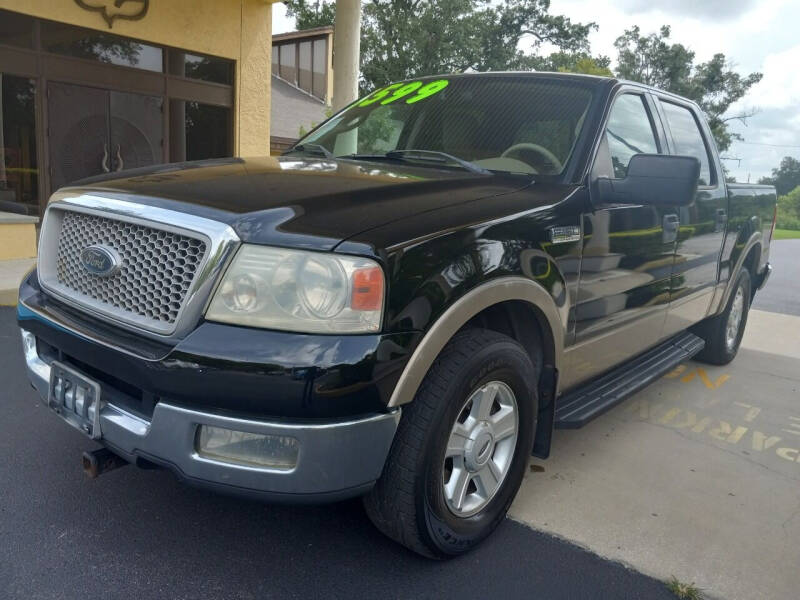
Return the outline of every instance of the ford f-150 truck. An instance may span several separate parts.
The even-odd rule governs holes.
[[[547,458],[553,428],[578,428],[692,356],[718,365],[730,362],[738,351],[752,298],[770,275],[769,247],[775,222],[776,192],[767,186],[728,184],[711,133],[697,104],[668,93],[616,79],[549,73],[489,73],[420,78],[389,85],[349,105],[277,158],[225,159],[166,165],[78,182],[53,194],[42,223],[38,267],[21,284],[18,314],[29,378],[47,406],[102,447],[83,456],[86,469],[95,475],[122,462],[169,469],[189,484],[273,500],[328,501],[362,495],[368,515],[385,534],[423,555],[444,559],[471,549],[499,524],[518,490],[530,455]]]

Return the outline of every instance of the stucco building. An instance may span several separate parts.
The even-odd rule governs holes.
[[[271,34],[272,0],[0,0],[0,211],[39,216],[51,191],[70,181],[96,174],[168,162],[238,155],[265,155],[270,153]]]

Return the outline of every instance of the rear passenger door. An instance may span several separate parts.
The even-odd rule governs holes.
[[[699,187],[693,204],[675,209],[679,218],[679,226],[675,259],[670,288],[670,304],[664,331],[665,336],[676,333],[703,319],[709,310],[718,276],[719,259],[727,223],[728,201],[724,184],[721,180],[723,173],[712,145],[712,137],[703,117],[695,106],[664,97],[657,100],[661,117],[664,125],[671,154],[696,157],[701,163]]]

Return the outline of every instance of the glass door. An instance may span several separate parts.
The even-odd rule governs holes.
[[[49,154],[50,159],[51,187],[53,191],[76,180],[115,171],[163,163],[163,132],[162,99],[158,97],[112,91],[70,84],[50,83],[48,88]]]
[[[37,216],[39,212],[39,194],[35,120],[35,101],[36,87],[33,79],[12,76],[0,73],[0,212],[11,212]]]
[[[159,97],[113,91],[110,94],[110,142],[109,146],[111,155],[110,169],[116,171],[149,166],[163,162],[163,118],[162,113],[163,99]]]

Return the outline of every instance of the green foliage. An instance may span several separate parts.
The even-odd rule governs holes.
[[[334,24],[335,12],[335,4],[321,1],[321,0],[312,1],[302,0],[283,0],[286,7],[287,16],[295,18],[297,30],[302,30],[325,26],[329,26]]]
[[[592,57],[586,54],[580,55],[567,55],[566,64],[558,65],[555,70],[561,72],[574,73],[607,77],[613,77],[613,72],[609,69],[610,59],[607,57]]]
[[[800,185],[800,160],[787,156],[782,159],[779,167],[773,169],[771,177],[765,177],[759,180],[759,183],[775,185],[778,195],[785,195]]]
[[[777,227],[781,229],[800,231],[800,184],[794,190],[785,195],[778,197]]]
[[[298,139],[305,137],[308,133],[317,127],[321,123],[312,122],[308,130],[302,124],[299,128]],[[332,115],[333,111],[331,107],[327,107],[324,112],[325,120],[329,119]]]
[[[371,112],[369,117],[359,129],[358,134],[358,142],[357,153],[377,153],[386,152],[393,149],[391,142],[393,135],[396,131],[398,126],[392,119],[393,111],[393,107],[389,106],[381,106]]]
[[[637,25],[623,33],[615,42],[618,53],[617,75],[622,78],[645,83],[692,99],[704,110],[720,152],[728,150],[733,140],[742,140],[739,134],[729,131],[728,126],[731,121],[738,120],[744,123],[754,112],[743,112],[727,116],[728,109],[746,94],[751,87],[762,79],[762,73],[751,73],[744,77],[733,71],[724,54],[717,53],[709,62],[694,64],[695,53],[679,43],[670,43],[670,26],[662,26],[659,32],[643,36]]]
[[[566,17],[549,14],[550,0],[504,0],[500,2],[489,0],[372,0],[363,4],[361,42],[361,92],[365,93],[395,81],[431,74],[461,72],[469,70],[484,71],[540,69],[547,61],[535,53],[545,43],[555,45],[561,52],[588,56],[588,35],[597,25],[574,23]],[[286,0],[287,14],[295,17],[298,30],[333,23],[335,11],[334,3],[305,0]],[[532,52],[523,52],[516,47],[523,38],[530,39]]]
[[[362,29],[362,92],[394,81],[425,75],[466,71],[531,70],[542,60],[535,53],[543,43],[552,43],[564,52],[588,52],[588,33],[597,26],[593,24],[572,23],[567,17],[549,14],[549,0],[505,0],[499,3],[488,0],[374,0],[364,5]],[[527,53],[516,48],[522,38],[531,39],[533,53]]]
[[[667,583],[667,588],[678,598],[682,600],[702,600],[702,594],[700,589],[693,584],[689,584],[683,583],[673,576]]]
[[[362,94],[393,82],[419,76],[469,71],[544,70],[611,76],[610,59],[604,56],[592,57],[589,53],[588,34],[597,27],[594,23],[574,23],[564,16],[550,14],[550,0],[370,0],[363,4],[362,12],[360,89]],[[695,63],[695,53],[681,44],[670,42],[670,26],[664,26],[656,33],[642,35],[638,26],[628,29],[614,42],[618,52],[617,76],[642,82],[694,99],[704,111],[720,152],[742,137],[729,130],[730,121],[746,122],[753,111],[727,115],[729,108],[763,77],[760,72],[742,76],[732,69],[724,54],[716,54],[709,62]],[[287,14],[295,16],[298,29],[333,24],[336,4],[329,0],[286,0]],[[544,43],[556,45],[558,51],[547,56],[538,55],[538,51]],[[523,39],[531,41],[528,52],[517,48]]]

